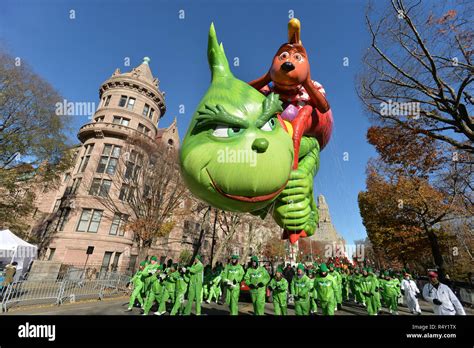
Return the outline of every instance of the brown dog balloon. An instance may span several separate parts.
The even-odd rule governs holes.
[[[301,26],[299,19],[293,18],[288,22],[288,42],[281,45],[274,56],[269,71],[261,77],[248,83],[253,87],[265,94],[275,92],[283,103],[284,111],[280,117],[291,124],[295,154],[299,153],[300,145],[302,136],[314,137],[318,140],[320,151],[324,148],[328,142],[332,133],[333,119],[329,104],[326,98],[323,86],[319,83],[311,79],[310,65],[307,52],[300,39]],[[298,156],[295,156],[293,168],[298,168]]]

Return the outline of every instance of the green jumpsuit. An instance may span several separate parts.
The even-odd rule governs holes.
[[[318,299],[320,303],[323,315],[334,315],[334,311],[336,306],[336,299],[335,295],[337,290],[336,280],[331,274],[327,274],[324,278],[322,275],[318,274],[314,281],[314,286],[317,292]]]
[[[309,315],[310,311],[310,293],[313,289],[312,282],[310,278],[305,274],[301,278],[297,275],[294,276],[291,283],[291,293],[294,297],[295,309],[295,315]]]
[[[244,277],[245,283],[249,286],[254,313],[254,315],[264,315],[265,305],[266,286],[270,280],[270,276],[265,268],[259,265],[257,268],[250,267],[247,271]]]
[[[352,277],[353,282],[354,286],[355,294],[355,301],[361,304],[365,304],[365,298],[362,294],[361,287],[362,275],[358,273],[355,273]]]
[[[143,278],[142,276],[143,270],[138,270],[132,278],[131,281],[133,283],[134,287],[133,291],[130,297],[129,306],[128,308],[131,309],[135,303],[135,300],[138,300],[141,306],[145,305],[143,299],[141,295],[143,286]]]
[[[176,271],[172,272],[171,268],[167,268],[166,273],[165,271],[166,277],[163,281],[163,288],[158,312],[162,314],[166,312],[166,305],[168,300],[171,300],[171,304],[175,302],[175,290],[176,278],[171,276]]]
[[[342,279],[341,274],[336,270],[331,271],[333,272],[329,272],[329,273],[335,280],[336,287],[335,294],[335,305],[338,304],[342,304]]]
[[[235,265],[230,264],[226,265],[222,274],[222,282],[227,288],[226,297],[226,301],[230,308],[230,315],[238,315],[238,304],[240,292],[240,284],[244,276],[244,271],[243,267],[239,264]],[[232,283],[232,286],[228,285],[228,282]]]
[[[349,285],[350,281],[349,280],[349,276],[346,272],[342,272],[341,274],[342,282],[342,300],[344,301],[348,301],[349,299],[349,293],[350,289]]]
[[[175,299],[173,307],[169,315],[183,314],[185,308],[184,305],[185,299],[184,299],[186,292],[188,288],[189,277],[187,274],[183,274],[176,270],[171,276],[176,279],[175,286]]]
[[[398,309],[398,297],[402,295],[401,294],[400,283],[398,279],[393,278],[389,280],[386,280],[383,284],[383,293],[384,301],[388,309],[389,309],[396,312]]]
[[[209,293],[207,299],[208,302],[212,302],[212,301],[215,297],[215,302],[217,303],[220,296],[221,295],[220,291],[221,275],[221,271],[219,270],[215,270],[217,271],[213,272],[211,282],[210,280]]]
[[[317,293],[316,289],[314,285],[314,276],[318,273],[314,270],[310,270],[312,271],[308,272],[308,275],[311,281],[311,285],[312,287],[310,291],[310,313],[312,314],[317,313]]]
[[[378,278],[379,286],[379,290],[381,293],[381,307],[383,302],[384,305],[386,305],[385,296],[384,298],[383,292],[384,284],[387,280],[385,278],[381,277]]]
[[[361,276],[360,286],[361,292],[364,298],[364,302],[367,307],[367,311],[369,315],[373,315],[377,314],[377,305],[375,296],[376,290],[375,291],[377,283],[375,279],[372,275]]]
[[[150,290],[146,299],[146,301],[144,305],[144,313],[146,316],[149,312],[152,306],[155,301],[159,302],[161,298],[163,289],[162,285],[162,281],[159,277],[160,273],[156,273],[152,275],[151,280]]]
[[[203,282],[203,265],[200,260],[196,259],[197,262],[188,268],[187,271],[189,278],[188,301],[184,313],[186,315],[190,315],[192,310],[193,302],[196,301],[196,315],[201,315],[202,286]]]
[[[203,281],[202,290],[202,295],[203,299],[207,299],[208,298],[211,285],[212,277],[213,279],[212,269],[208,266],[207,265],[204,269]]]
[[[288,283],[286,279],[282,277],[279,281],[275,278],[272,279],[269,284],[269,288],[271,288],[272,292],[274,311],[275,315],[287,315],[287,303],[288,287]]]

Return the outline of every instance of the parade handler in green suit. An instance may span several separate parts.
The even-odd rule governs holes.
[[[176,279],[175,288],[175,299],[173,307],[169,315],[183,314],[185,309],[184,303],[185,301],[185,296],[187,291],[190,278],[186,271],[186,267],[180,267],[178,271],[174,272],[171,276]]]
[[[329,272],[328,266],[324,263],[320,265],[319,272],[314,281],[314,284],[321,307],[323,315],[334,315],[334,311],[336,307],[336,295],[337,287],[336,280]]]
[[[269,283],[268,287],[272,292],[273,301],[274,307],[274,311],[275,315],[287,315],[287,308],[288,284],[287,280],[283,276],[283,270],[281,266],[279,266],[276,271],[275,276]]]
[[[293,279],[291,283],[291,293],[294,299],[295,307],[295,315],[309,315],[310,311],[310,293],[313,289],[313,285],[311,280],[305,273],[305,269],[304,265],[300,263],[297,267],[297,274]]]
[[[177,264],[175,263],[169,266],[164,272],[159,275],[159,278],[162,280],[163,288],[158,311],[154,314],[158,315],[162,315],[166,313],[166,305],[169,299],[173,304],[175,301],[175,295],[176,277],[171,276],[177,269]]]
[[[397,278],[392,278],[387,271],[385,274],[385,280],[382,285],[382,295],[384,299],[384,302],[391,314],[398,315],[398,299],[401,295],[400,283]]]
[[[364,302],[367,307],[367,311],[369,315],[377,315],[377,301],[375,296],[377,284],[377,282],[373,275],[371,274],[372,270],[371,268],[364,268],[362,272],[362,276],[360,284],[361,292],[364,298]]]
[[[143,309],[144,311],[143,315],[148,315],[149,312],[155,301],[159,304],[162,294],[163,288],[162,284],[162,280],[160,277],[163,268],[160,264],[150,278],[150,289],[147,296]]]
[[[247,271],[244,277],[244,281],[249,287],[254,311],[254,315],[264,315],[265,303],[265,299],[266,287],[270,280],[270,276],[265,268],[259,265],[259,261],[257,256],[251,256],[251,267]]]
[[[142,261],[139,266],[138,270],[132,278],[131,281],[134,287],[133,291],[130,297],[129,305],[126,311],[132,311],[133,306],[134,304],[137,299],[142,307],[145,304],[141,295],[143,284],[142,273],[146,265],[146,261]]]
[[[228,303],[230,310],[230,315],[238,315],[238,304],[240,293],[240,284],[244,276],[245,272],[242,266],[238,263],[239,259],[239,255],[232,255],[231,259],[231,263],[226,265],[223,272],[222,277],[222,282],[226,288],[226,302]]]
[[[202,292],[203,278],[203,271],[204,267],[201,261],[202,259],[200,255],[197,255],[194,260],[193,265],[188,268],[186,273],[188,274],[189,278],[188,301],[183,315],[190,315],[192,310],[193,302],[196,301],[196,315],[200,315],[201,313]]]

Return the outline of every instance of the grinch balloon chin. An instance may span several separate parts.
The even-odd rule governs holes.
[[[212,78],[211,85],[198,106],[182,145],[180,157],[183,176],[188,187],[196,196],[213,206],[220,209],[239,212],[251,212],[265,208],[276,199],[287,183],[290,174],[293,157],[293,149],[291,137],[285,130],[278,119],[278,115],[282,110],[281,103],[275,94],[265,96],[244,82],[234,77],[231,71],[222,46],[218,44],[214,28],[211,24],[208,46],[208,57]]]

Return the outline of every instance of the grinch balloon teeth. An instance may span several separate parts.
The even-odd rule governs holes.
[[[234,77],[230,69],[222,44],[218,44],[213,24],[211,24],[208,42],[208,61],[212,76],[211,84],[198,106],[182,144],[180,155],[180,161],[184,181],[192,193],[202,200],[217,208],[229,211],[250,212],[264,216],[269,207],[275,203],[274,217],[278,224],[290,230],[294,228],[307,231],[308,236],[312,234],[315,227],[312,194],[312,178],[319,162],[319,148],[316,142],[303,140],[299,151],[300,167],[297,171],[292,171],[292,167],[294,155],[291,125],[279,119],[279,115],[283,110],[278,95],[271,93],[266,96],[244,82]],[[311,162],[301,159],[302,154],[311,157]]]

